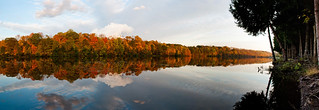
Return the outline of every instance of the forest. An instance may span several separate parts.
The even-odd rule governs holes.
[[[234,105],[234,110],[283,110],[315,110],[319,109],[318,103],[319,97],[313,98],[312,97],[319,94],[318,90],[318,86],[312,86],[318,83],[318,72],[319,32],[319,0],[231,0],[230,8],[229,10],[232,14],[238,27],[242,28],[249,34],[255,36],[268,34],[269,41],[273,56],[273,66],[270,70],[270,76],[266,94],[262,92],[258,93],[254,91],[248,92],[240,99],[243,99]],[[279,52],[282,55],[276,57],[275,51]],[[273,89],[267,94],[271,83]],[[274,40],[274,48],[272,45]]]
[[[317,56],[317,42],[315,20],[314,4],[314,0],[232,0],[230,6],[230,11],[235,19],[237,26],[242,28],[249,34],[255,36],[262,35],[266,34],[269,38],[270,43],[272,46],[272,39],[274,42],[274,46],[275,47],[271,46],[272,49],[280,53],[285,61],[290,58],[295,59],[299,58],[302,59],[311,59],[316,62]],[[273,39],[271,38],[271,34],[273,35]]]
[[[97,35],[93,33],[77,33],[71,29],[66,32],[60,32],[51,37],[47,35],[43,35],[42,33],[32,33],[29,35],[6,38],[0,42],[0,56],[3,58],[18,58],[41,57],[56,57],[83,58],[90,57],[88,58],[97,57],[122,57],[126,56],[135,57],[151,57],[158,56],[162,57],[171,56],[192,56],[225,57],[271,57],[271,53],[264,51],[260,51],[231,48],[226,46],[222,47],[210,46],[186,46],[179,44],[167,44],[152,40],[153,41],[143,41],[139,36],[113,37],[108,37],[101,35]]]

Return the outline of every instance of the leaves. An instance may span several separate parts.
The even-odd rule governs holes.
[[[273,19],[275,12],[274,8],[275,4],[274,0],[232,0],[232,2],[230,6],[230,10],[229,10],[233,15],[233,16],[236,20],[236,24],[240,27],[244,29],[250,34],[256,36],[265,32],[267,28],[270,24]]]
[[[178,44],[170,44],[160,43],[156,41],[144,41],[138,36],[127,36],[124,38],[110,38],[102,36],[97,36],[93,33],[90,34],[86,33],[77,33],[71,29],[66,32],[62,33],[63,32],[58,33],[51,38],[49,37],[43,38],[41,33],[33,33],[28,36],[22,36],[18,41],[14,38],[8,38],[3,41],[0,41],[0,49],[1,55],[24,56],[43,56],[66,57],[80,57],[82,58],[114,56],[132,56],[141,57],[164,56],[219,56],[235,56],[266,57],[271,55],[267,52],[248,50],[231,48],[227,47],[202,46],[192,47],[188,47]],[[18,55],[16,54],[21,53]]]

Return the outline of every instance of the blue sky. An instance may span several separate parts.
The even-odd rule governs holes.
[[[234,19],[229,11],[229,5],[231,0],[0,0],[0,39],[4,39],[7,37],[13,37],[17,35],[27,35],[33,32],[42,32],[47,35],[52,36],[59,32],[64,32],[70,29],[80,32],[104,34],[108,36],[113,36],[138,35],[145,40],[156,40],[165,43],[177,43],[189,46],[198,45],[207,45],[226,46],[249,49],[270,51],[269,42],[267,36],[259,36],[255,37],[247,34],[244,30],[236,26]]]

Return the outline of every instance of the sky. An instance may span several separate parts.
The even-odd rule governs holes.
[[[31,33],[41,32],[47,35],[52,36],[59,32],[65,32],[70,29],[72,29],[77,32],[103,34],[107,36],[117,36],[138,35],[144,40],[156,40],[163,43],[175,43],[189,46],[204,45],[225,46],[248,49],[270,51],[269,39],[266,35],[255,36],[249,35],[242,29],[236,26],[234,19],[229,11],[229,7],[231,0],[0,0],[0,39],[2,40],[8,37],[14,37],[18,35],[28,35]]]

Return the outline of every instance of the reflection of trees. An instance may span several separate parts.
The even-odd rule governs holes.
[[[160,58],[162,57],[153,58],[149,57],[144,59],[132,58],[127,58],[97,59],[91,59],[87,60],[83,59],[48,59],[26,60],[19,61],[17,60],[12,60],[6,61],[0,60],[0,73],[9,77],[16,77],[29,78],[33,80],[42,80],[47,77],[53,76],[60,80],[66,80],[72,83],[74,81],[78,79],[95,78],[99,75],[117,74],[132,75],[138,76],[144,71],[156,71],[162,68],[164,69],[167,67],[179,67],[187,65],[208,66],[224,66],[240,64],[263,63],[272,61],[271,59],[265,58],[256,58],[234,59],[220,59],[212,57],[197,58],[185,57],[170,57]]]
[[[272,82],[272,86],[273,88],[271,92],[270,90],[270,97],[266,98],[263,94],[263,92],[259,93],[253,92],[249,92],[245,94],[242,98],[242,101],[238,102],[234,105],[235,109],[238,108],[245,108],[246,106],[246,110],[249,110],[249,106],[255,107],[255,103],[266,103],[268,109],[281,110],[299,110],[301,105],[300,101],[301,97],[300,88],[298,87],[299,83],[299,79],[301,75],[302,74],[298,73],[296,67],[294,63],[287,63],[285,64],[289,64],[289,66],[285,65],[286,66],[276,66],[271,70],[272,74],[270,79]],[[256,100],[258,95],[259,95],[259,99],[260,98],[264,97],[265,100]],[[247,97],[252,97],[250,98]],[[267,100],[266,102],[264,101]],[[261,109],[263,108],[258,108]]]
[[[265,63],[270,62],[273,60],[269,58],[225,58],[209,57],[193,57],[188,65],[206,66],[224,66],[235,65],[246,64],[261,63]]]
[[[300,88],[298,87],[299,83],[299,81],[298,81],[301,74],[297,74],[292,71],[284,71],[278,68],[275,68],[272,70],[273,72],[272,76],[273,75],[272,79],[273,83],[272,82],[273,89],[270,93],[270,106],[275,109],[281,110],[285,110],[300,109],[300,98],[301,100],[300,92]]]
[[[253,92],[249,92],[244,95],[241,99],[241,101],[237,102],[234,106],[234,110],[267,110],[268,106],[266,100],[267,102],[267,100],[264,94],[262,93],[264,92],[258,93],[255,91],[251,91]]]
[[[17,67],[18,69],[21,65],[15,60],[8,62],[2,61],[0,62],[1,64],[1,73],[2,73],[9,77],[14,77],[18,75],[19,73]]]
[[[49,110],[63,109],[66,110],[72,110],[73,107],[79,105],[81,105],[85,103],[87,99],[85,98],[79,98],[79,99],[74,97],[69,99],[66,99],[62,96],[55,94],[48,94],[38,93],[37,96],[38,100],[41,100],[45,102],[47,104],[42,108]]]

